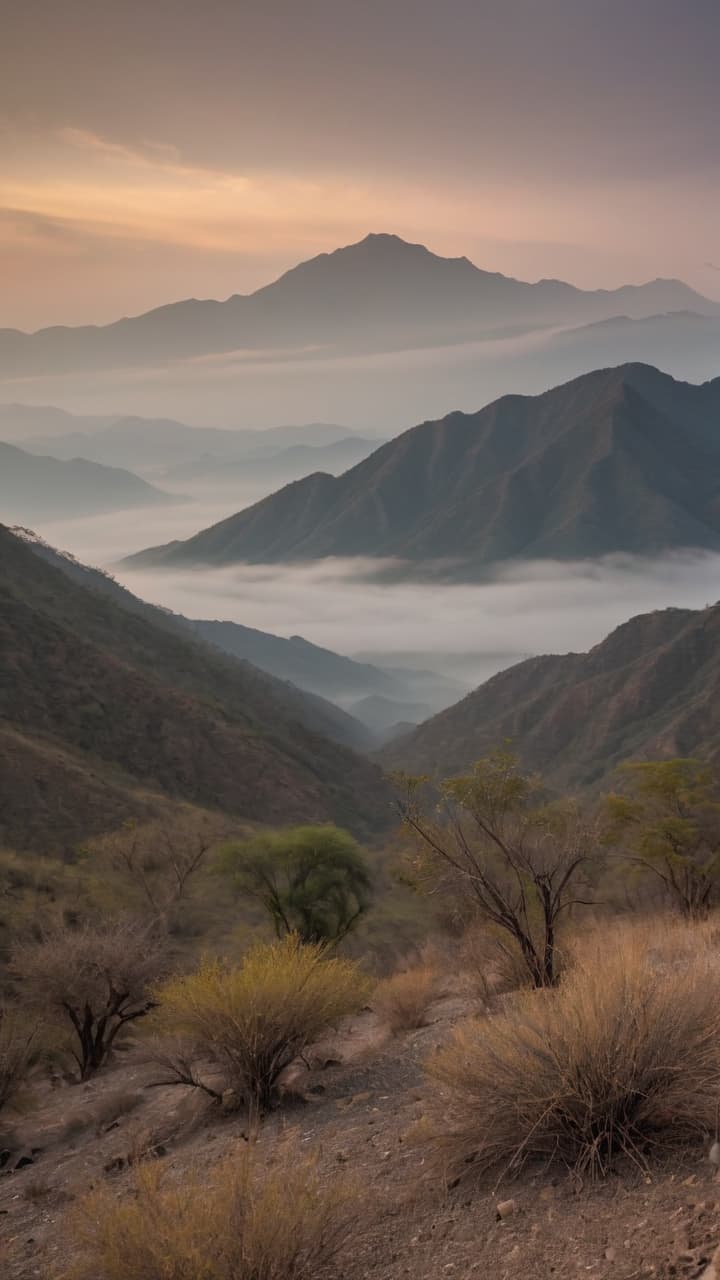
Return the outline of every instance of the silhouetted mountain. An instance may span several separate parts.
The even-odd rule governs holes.
[[[299,349],[318,344],[342,349],[375,351],[462,342],[479,337],[522,331],[550,324],[580,324],[619,314],[642,316],[669,310],[692,310],[702,314],[720,314],[720,308],[677,280],[660,280],[610,291],[584,291],[554,279],[532,284],[478,269],[466,258],[445,259],[393,235],[374,234],[360,242],[306,261],[250,296],[235,295],[223,302],[191,299],[104,326],[51,327],[29,335],[16,330],[0,330],[0,376],[121,368],[237,350]]]
[[[307,726],[319,701],[205,645],[170,617],[141,603],[120,605],[109,592],[82,585],[0,525],[0,843],[61,848],[151,804],[153,791],[259,821],[334,820],[366,833],[388,821],[387,797],[378,771],[365,760]]]
[[[217,457],[220,466],[225,459],[256,459],[269,458],[292,448],[333,446],[349,437],[356,439],[346,427],[327,423],[272,427],[264,430],[197,428],[172,419],[129,416],[78,416],[50,407],[0,404],[0,438],[6,437],[32,454],[47,454],[60,459],[82,458],[107,465],[154,472],[197,462],[204,457]]]
[[[100,465],[81,458],[64,461],[52,457],[35,455],[0,441],[0,513],[6,522],[28,521],[107,512],[177,502],[181,499],[149,484],[129,471]]]
[[[127,563],[142,566],[306,561],[329,556],[395,557],[410,562],[435,563],[435,572],[446,579],[474,577],[489,563],[509,558],[588,557],[617,551],[647,553],[678,547],[720,548],[720,429],[720,379],[698,386],[678,382],[648,365],[628,365],[593,372],[537,397],[507,396],[473,415],[458,413],[419,425],[391,441],[339,478],[320,473],[301,480],[190,538],[130,556]]]
[[[624,760],[696,755],[715,760],[720,757],[720,604],[701,611],[669,609],[638,616],[621,626],[588,653],[533,658],[502,671],[458,703],[386,747],[379,755],[385,766],[442,775],[461,772],[493,748],[509,740],[527,768],[540,771],[550,784],[563,790],[608,783],[611,771]]]
[[[350,436],[328,444],[315,445],[297,444],[272,452],[268,447],[261,456],[238,460],[209,453],[188,462],[183,462],[163,473],[164,480],[185,484],[235,485],[249,481],[262,481],[271,486],[276,486],[321,470],[334,474],[339,474],[366,457],[383,443],[378,439]]]

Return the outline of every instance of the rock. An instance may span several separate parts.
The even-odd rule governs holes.
[[[236,1090],[232,1088],[229,1088],[224,1090],[221,1096],[221,1103],[223,1111],[227,1113],[233,1112],[240,1107],[242,1100],[239,1096]]]
[[[710,1149],[708,1157],[710,1163],[716,1167],[720,1167],[720,1142],[716,1140],[713,1143]]]
[[[496,1215],[498,1220],[503,1220],[509,1217],[517,1211],[517,1202],[513,1199],[507,1200],[498,1202],[496,1206]]]
[[[13,1169],[16,1171],[35,1163],[33,1153],[28,1149],[22,1150],[13,1163]]]
[[[604,1256],[606,1261],[610,1262],[614,1262],[616,1259],[616,1250],[612,1247],[608,1247],[605,1251]]]
[[[0,1149],[0,1169],[4,1168],[10,1160],[12,1152],[8,1148]]]

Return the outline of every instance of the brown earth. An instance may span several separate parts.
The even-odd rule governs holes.
[[[294,1067],[283,1107],[266,1120],[259,1137],[259,1155],[271,1161],[279,1139],[292,1127],[302,1145],[317,1153],[328,1180],[341,1168],[357,1177],[370,1196],[364,1229],[349,1245],[341,1274],[344,1280],[468,1280],[475,1275],[500,1280],[569,1280],[585,1274],[597,1280],[690,1280],[704,1276],[720,1237],[720,1185],[702,1149],[691,1149],[646,1175],[634,1168],[623,1168],[602,1184],[581,1186],[562,1170],[527,1170],[520,1179],[497,1186],[465,1182],[448,1191],[413,1131],[426,1110],[431,1084],[424,1075],[423,1062],[454,1024],[476,1011],[470,1000],[457,998],[438,1001],[422,1029],[393,1039],[372,1013],[363,1014],[314,1049],[309,1062]],[[176,1088],[146,1089],[154,1070],[129,1053],[90,1084],[46,1086],[35,1110],[18,1127],[17,1144],[38,1149],[30,1166],[0,1176],[0,1271],[9,1280],[62,1276],[72,1258],[72,1242],[62,1230],[68,1206],[91,1187],[108,1180],[122,1196],[133,1183],[128,1163],[152,1147],[174,1177],[191,1169],[212,1169],[246,1139],[246,1117],[240,1113],[227,1115]],[[496,1205],[511,1198],[516,1204],[509,1216],[499,1219]],[[126,1099],[127,1112],[113,1120],[118,1096]]]

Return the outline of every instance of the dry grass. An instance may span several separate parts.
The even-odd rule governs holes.
[[[203,1061],[221,1076],[222,1088],[230,1088],[260,1111],[271,1105],[280,1073],[322,1032],[343,1016],[358,1011],[367,1000],[372,986],[353,962],[329,954],[319,945],[302,945],[294,935],[276,943],[254,946],[238,968],[218,962],[205,962],[196,973],[169,981],[157,993],[160,1006],[152,1020],[155,1031],[184,1042],[182,1055],[177,1058],[176,1082],[198,1085],[212,1091],[203,1080]],[[165,1066],[172,1066],[173,1048],[164,1058]]]
[[[651,931],[624,928],[583,947],[581,957],[556,991],[518,993],[508,1011],[460,1029],[428,1064],[429,1073],[439,1082],[438,1121],[431,1134],[450,1167],[460,1167],[465,1160],[481,1170],[518,1171],[526,1161],[559,1160],[582,1175],[603,1176],[621,1155],[644,1167],[656,1149],[697,1139],[714,1131],[720,1099],[720,1001],[717,994],[718,956],[704,935],[678,931],[660,944]]]
[[[34,1059],[38,1041],[38,1032],[37,1023],[30,1021],[14,1006],[0,1002],[0,1111],[16,1100]]]
[[[373,995],[372,1008],[395,1033],[418,1028],[424,1025],[428,1009],[438,995],[440,980],[435,968],[425,965],[400,972],[380,981]]]
[[[528,970],[517,943],[505,933],[484,923],[473,923],[466,928],[460,943],[458,962],[460,970],[469,982],[472,993],[481,998],[489,1008],[499,995],[530,986]]]
[[[119,1202],[109,1188],[101,1188],[90,1195],[68,1221],[68,1240],[80,1253],[64,1280],[316,1280],[343,1275],[338,1262],[343,1251],[351,1247],[363,1213],[363,1200],[352,1183],[335,1175],[327,1185],[321,1181],[314,1158],[301,1153],[292,1139],[282,1145],[272,1169],[259,1171],[256,1147],[245,1147],[215,1170],[214,1177],[195,1175],[172,1184],[160,1164],[144,1166],[136,1172],[134,1195]]]

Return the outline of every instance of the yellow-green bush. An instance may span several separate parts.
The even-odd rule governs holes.
[[[430,1135],[457,1169],[466,1161],[483,1170],[517,1171],[527,1160],[556,1158],[583,1174],[604,1175],[620,1155],[642,1164],[656,1148],[689,1141],[715,1129],[720,1091],[720,1001],[717,994],[718,959],[701,945],[677,959],[651,948],[647,932],[625,930],[595,949],[589,948],[556,990],[518,993],[505,1013],[461,1027],[427,1065],[439,1086],[436,1124],[431,1118]]]
[[[222,1077],[224,1087],[229,1087],[261,1110],[270,1105],[280,1073],[309,1044],[342,1016],[358,1011],[370,995],[370,985],[355,963],[327,953],[320,945],[302,945],[295,935],[272,944],[255,945],[236,968],[218,961],[205,961],[194,974],[174,978],[157,990],[158,1009],[152,1020],[156,1033],[184,1040],[186,1049],[183,1073],[187,1083],[187,1060],[201,1064],[192,1068],[193,1084],[202,1082],[202,1061],[207,1060]]]
[[[301,1154],[292,1141],[282,1145],[272,1169],[259,1171],[256,1148],[246,1146],[216,1169],[212,1176],[196,1174],[180,1182],[172,1182],[157,1162],[138,1169],[133,1196],[119,1201],[112,1189],[101,1187],[84,1200],[68,1222],[69,1241],[80,1251],[66,1280],[81,1280],[314,1280],[339,1274],[336,1266],[341,1251],[351,1245],[363,1204],[354,1184],[334,1174],[326,1185],[321,1179],[314,1158]]]
[[[423,1025],[429,1007],[438,994],[439,978],[437,971],[429,965],[421,965],[393,975],[379,982],[373,996],[372,1007],[382,1020],[395,1032],[417,1028]]]

